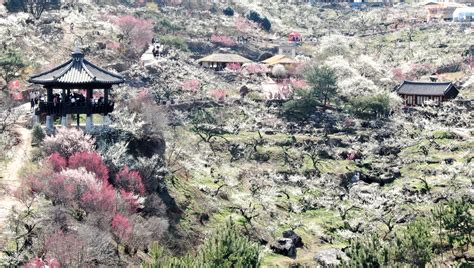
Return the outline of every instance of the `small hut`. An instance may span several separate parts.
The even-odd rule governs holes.
[[[297,63],[298,62],[291,57],[286,55],[276,55],[274,56],[269,58],[261,62],[264,64],[270,67],[275,65],[280,64],[286,67],[287,67],[290,65]]]
[[[53,129],[54,116],[60,116],[62,125],[67,127],[69,118],[73,114],[77,115],[77,121],[79,125],[79,114],[86,114],[86,130],[90,131],[93,126],[92,114],[101,114],[105,116],[109,113],[113,111],[114,103],[109,100],[109,94],[113,85],[124,83],[124,79],[119,75],[105,70],[86,60],[81,50],[77,49],[71,55],[71,59],[64,63],[44,72],[31,76],[29,80],[30,83],[42,85],[46,90],[46,100],[40,101],[38,107],[35,111],[35,116],[46,115],[46,126],[49,130]],[[95,89],[102,89],[104,95],[94,100],[93,94]],[[55,94],[54,89],[60,89],[61,91]],[[86,97],[80,92],[85,91]],[[74,90],[77,92],[70,92]]]
[[[207,68],[214,69],[215,71],[219,71],[223,70],[230,64],[238,64],[241,66],[244,64],[248,63],[252,63],[252,61],[251,60],[239,55],[235,54],[229,54],[215,53],[217,54],[212,54],[203,58],[199,59],[198,62],[202,67]]]
[[[404,105],[411,106],[422,105],[426,101],[430,100],[434,101],[438,103],[451,99],[455,98],[459,92],[457,88],[450,82],[423,82],[405,81],[397,88],[397,92],[401,97],[404,101]]]

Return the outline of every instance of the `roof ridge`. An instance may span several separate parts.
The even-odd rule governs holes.
[[[84,62],[101,71],[118,79],[121,79],[123,82],[124,78],[121,75],[111,72],[107,70],[92,63],[85,59],[83,59],[83,63]],[[89,70],[88,68],[87,70]]]
[[[30,76],[29,80],[33,79],[40,76],[50,73],[54,71],[62,68],[70,64],[72,60],[73,59],[69,59],[69,60],[57,66],[52,69],[44,71],[34,75]]]
[[[439,82],[423,81],[418,81],[404,80],[403,84],[404,83],[421,84],[441,84],[439,85],[444,84],[453,84],[453,82],[448,82],[450,81],[444,82]]]
[[[82,67],[85,71],[92,79],[94,82],[97,78],[96,76],[92,74],[92,72],[88,69],[83,60],[81,60],[81,65]]]
[[[73,59],[71,59],[69,63],[62,72],[57,75],[58,76],[53,76],[53,80],[55,81],[57,80],[66,74],[75,63]]]

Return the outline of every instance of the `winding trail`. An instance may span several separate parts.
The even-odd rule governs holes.
[[[12,207],[21,207],[21,205],[11,194],[20,186],[20,181],[18,173],[30,156],[31,152],[31,131],[24,127],[28,113],[28,111],[24,111],[22,105],[20,107],[22,114],[18,123],[14,126],[13,131],[18,137],[19,142],[16,146],[12,148],[12,158],[6,163],[6,167],[0,171],[0,249],[3,248],[3,244],[5,243],[8,236],[8,231],[6,227],[8,223],[8,217]]]

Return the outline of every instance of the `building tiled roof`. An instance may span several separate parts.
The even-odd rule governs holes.
[[[68,88],[74,87],[78,88],[97,87],[103,87],[110,86],[114,84],[119,84],[124,82],[124,79],[119,75],[103,69],[84,59],[84,54],[80,51],[76,51],[72,53],[72,58],[64,63],[47,71],[31,76],[28,82],[32,83],[61,88],[63,87]]]
[[[399,94],[412,95],[438,96],[443,96],[447,94],[450,89],[454,87],[451,82],[421,82],[409,81],[405,81],[398,87],[397,91]]]
[[[198,62],[213,62],[232,63],[249,63],[253,62],[251,60],[236,54],[229,54],[215,53],[217,54],[212,54],[203,58],[199,59]]]
[[[296,63],[296,61],[290,57],[286,55],[276,55],[272,57],[261,62],[268,65],[285,64],[291,64]]]

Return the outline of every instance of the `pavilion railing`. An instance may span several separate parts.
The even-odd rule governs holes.
[[[112,112],[114,108],[114,104],[111,100],[107,103],[92,103],[89,108],[85,103],[58,103],[54,104],[53,102],[39,102],[38,106],[35,110],[35,115],[48,114],[55,115],[78,114],[107,114]]]

